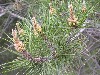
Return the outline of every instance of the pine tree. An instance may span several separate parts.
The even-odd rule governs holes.
[[[2,64],[2,73],[5,74],[13,70],[19,70],[19,72],[15,75],[18,75],[22,70],[23,74],[24,75],[76,75],[76,70],[72,68],[71,64],[73,64],[75,66],[74,62],[73,62],[76,57],[76,55],[82,48],[81,43],[79,40],[73,41],[75,42],[67,41],[67,40],[70,36],[75,34],[75,33],[79,32],[79,29],[85,27],[81,24],[83,24],[86,18],[92,9],[93,8],[89,9],[85,4],[83,8],[82,5],[82,1],[80,0],[70,2],[66,3],[63,1],[56,0],[54,1],[39,2],[39,8],[37,14],[33,14],[31,6],[29,9],[29,15],[23,20],[16,23],[15,28],[16,29],[12,29],[12,37],[8,37],[11,39],[13,47],[12,49],[4,48],[11,52],[15,53],[18,57],[12,61],[7,63]]]

